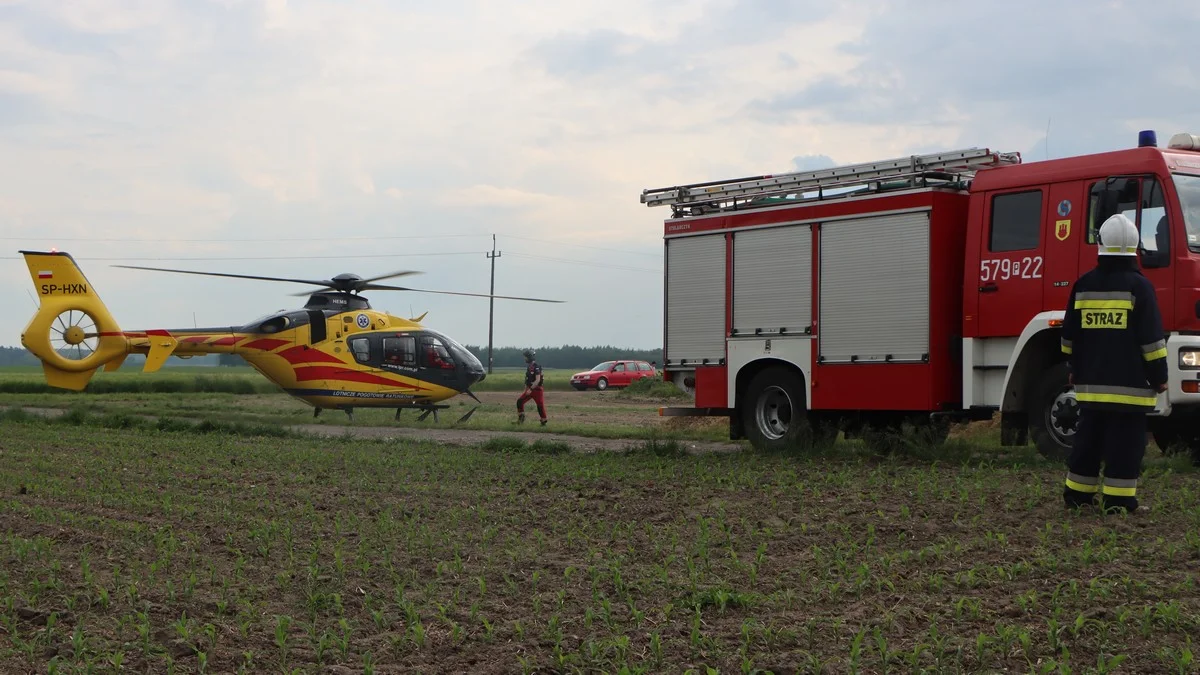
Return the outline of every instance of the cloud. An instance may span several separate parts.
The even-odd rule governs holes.
[[[554,203],[561,198],[516,189],[499,187],[491,185],[475,185],[469,187],[451,190],[442,196],[443,202],[448,205],[456,205],[524,209],[543,207]]]
[[[794,170],[800,172],[817,170],[835,167],[837,164],[833,159],[825,155],[806,155],[793,158],[792,162]]]
[[[1173,65],[1188,61],[1191,43],[1177,30],[1180,23],[1200,17],[1196,3],[1170,2],[1147,13],[1141,5],[1127,2],[1096,3],[1081,14],[1076,3],[1019,1],[1006,4],[1003,10],[981,4],[957,6],[951,13],[938,4],[905,1],[889,3],[865,22],[859,38],[840,45],[838,51],[857,60],[848,71],[769,96],[756,97],[746,108],[750,116],[775,125],[806,124],[901,128],[908,132],[922,128],[953,130],[956,144],[988,144],[1005,135],[1016,140],[1027,151],[1043,140],[1047,121],[1071,119],[1070,130],[1055,146],[1060,153],[1078,153],[1097,146],[1116,124],[1128,128],[1126,120],[1145,115],[1147,124],[1181,124],[1181,113],[1173,112],[1183,100],[1195,100],[1198,88]],[[1154,67],[1134,55],[1152,46],[1155,50]],[[1155,92],[1152,113],[1143,98],[1130,91]]]
[[[497,263],[497,288],[508,294],[555,295],[571,302],[554,307],[504,304],[495,331],[501,344],[595,341],[656,347],[661,338],[662,209],[649,209],[637,200],[643,188],[830,166],[977,145],[1050,157],[1131,145],[1139,128],[1157,128],[1161,139],[1187,128],[1200,97],[1188,64],[1198,5],[1171,0],[1149,12],[1133,2],[1034,2],[955,4],[873,0],[856,3],[725,0],[481,3],[183,0],[49,2],[0,2],[0,234],[9,246],[58,245],[87,260],[88,270],[126,326],[179,322],[244,320],[292,300],[277,288],[143,276],[105,267],[111,258],[196,257],[257,259],[165,263],[283,276],[386,272],[398,264],[425,269],[424,287],[476,291],[488,288],[491,234],[509,254]],[[488,329],[475,299],[413,296],[411,301],[452,334],[479,343]],[[594,308],[616,301],[637,321],[594,322]],[[1,344],[14,342],[26,317],[0,318]],[[408,296],[377,300],[407,313]]]

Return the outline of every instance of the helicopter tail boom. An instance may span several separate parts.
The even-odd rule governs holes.
[[[78,391],[84,389],[96,370],[102,367],[112,371],[119,367],[127,355],[128,340],[121,332],[117,323],[73,258],[68,253],[53,251],[49,252],[21,251],[40,299],[39,308],[21,335],[21,343],[41,361],[48,385]]]

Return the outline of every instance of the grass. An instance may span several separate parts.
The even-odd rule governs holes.
[[[17,423],[41,423],[64,426],[88,427],[110,429],[132,429],[187,432],[205,434],[227,434],[245,436],[300,437],[299,433],[277,424],[263,423],[251,423],[210,418],[195,419],[166,416],[149,416],[121,411],[101,412],[81,406],[69,408],[59,416],[43,416],[29,413],[24,408],[9,408],[0,413],[0,422]]]
[[[1196,635],[1200,632],[1200,476],[1179,461],[1150,457],[1140,489],[1152,512],[1134,517],[1063,512],[1060,505],[1062,469],[1028,449],[999,450],[987,438],[961,437],[938,451],[900,443],[883,448],[843,442],[804,454],[688,454],[676,440],[650,440],[624,453],[576,453],[562,442],[495,440],[473,447],[266,435],[267,429],[166,427],[80,412],[55,421],[13,413],[0,420],[0,659],[19,671],[325,672],[336,663],[357,672],[387,670],[682,672],[1195,672]]]
[[[667,401],[690,401],[692,396],[681,390],[675,385],[660,378],[642,378],[617,391],[618,398],[628,400],[649,399]]]
[[[493,373],[489,375],[481,382],[473,386],[472,390],[478,392],[500,392],[519,391],[523,389],[525,372],[523,369],[495,369]],[[543,369],[544,389],[552,392],[571,391],[570,378],[578,370],[560,369]]]
[[[315,420],[310,406],[276,390],[269,393],[231,393],[216,386],[204,391],[164,392],[160,390],[143,391],[65,392],[61,390],[42,391],[41,373],[0,373],[0,406],[24,406],[48,408],[79,408],[100,414],[129,413],[227,421],[248,424],[354,426],[488,430],[519,430],[532,433],[567,434],[597,438],[652,438],[667,432],[679,438],[714,441],[728,439],[727,427],[716,419],[659,418],[656,408],[669,398],[641,392],[631,397],[626,391],[588,392],[548,391],[546,401],[552,424],[544,428],[532,423],[517,428],[515,401],[520,391],[479,392],[482,405],[462,395],[448,401],[450,408],[441,412],[437,420],[416,421],[419,412],[407,411],[395,420],[395,408],[356,408],[353,421],[339,410],[326,410]],[[154,388],[154,383],[192,383],[209,375],[171,372],[160,378],[158,374],[119,374],[107,381],[132,388]],[[215,380],[267,383],[260,375],[228,374],[210,376]],[[478,408],[469,421],[460,425],[457,420],[473,408]],[[530,402],[526,411],[536,410]],[[658,388],[671,387],[660,382]],[[34,391],[21,392],[25,386]]]
[[[280,388],[250,367],[190,367],[178,366],[165,368],[155,373],[145,373],[135,369],[125,369],[110,373],[102,371],[96,373],[85,389],[86,393],[213,393],[250,394],[280,393]],[[67,391],[53,388],[46,384],[40,367],[15,366],[0,368],[0,393],[19,394],[72,394]],[[476,392],[517,391],[523,388],[524,370],[498,369],[471,389]],[[571,391],[570,378],[574,370],[545,370],[545,388],[549,391]]]

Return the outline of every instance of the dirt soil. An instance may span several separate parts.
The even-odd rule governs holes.
[[[565,442],[575,450],[591,452],[600,451],[621,451],[641,445],[646,441],[638,439],[606,439],[564,434],[460,429],[417,429],[390,427],[351,427],[311,425],[294,425],[286,428],[302,433],[320,436],[337,437],[345,436],[432,441],[448,445],[476,445],[498,437],[516,438],[529,442],[540,440],[550,442]],[[729,452],[744,449],[743,445],[733,442],[721,442],[687,440],[679,442],[693,453],[716,452]]]
[[[643,444],[645,440],[601,438],[549,432],[483,430],[479,429],[413,428],[389,426],[298,424],[284,427],[294,432],[320,437],[349,437],[428,441],[455,446],[479,445],[495,438],[514,438],[529,442],[539,441],[568,443],[574,451],[587,452],[608,451],[619,452]],[[724,419],[684,418],[665,418],[647,415],[647,402],[614,403],[606,400],[602,406],[588,406],[589,392],[556,392],[557,396],[574,398],[579,401],[555,414],[551,424],[557,421],[586,421],[593,424],[606,422],[628,424],[632,414],[656,421],[666,430],[691,425],[725,425]],[[742,442],[689,440],[677,441],[690,453],[735,452],[749,447]],[[501,392],[486,392],[478,395],[484,404],[495,404],[515,397],[511,394]],[[45,416],[58,416],[66,413],[65,408],[23,407],[24,412]],[[526,425],[537,427],[536,413],[528,414]],[[155,415],[138,415],[150,420],[156,419]],[[594,401],[595,393],[589,396]],[[450,414],[459,414],[451,409]]]
[[[269,672],[340,673],[375,672],[777,672],[1112,672],[1195,672],[1190,661],[1200,623],[1197,476],[1159,471],[1143,481],[1151,512],[1130,518],[1062,512],[1058,466],[962,466],[893,460],[814,459],[741,453],[699,458],[494,452],[465,446],[453,453],[423,444],[397,448],[309,439],[244,438],[58,425],[11,424],[0,437],[0,672],[64,672]],[[362,434],[364,428],[320,428],[319,432]]]

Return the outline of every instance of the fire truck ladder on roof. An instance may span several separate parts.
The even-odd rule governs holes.
[[[970,178],[980,169],[1021,163],[1019,152],[1002,153],[984,149],[972,149],[938,153],[803,172],[742,178],[644,190],[640,200],[649,206],[672,205],[678,211],[685,205],[713,205],[725,202],[735,202],[740,198],[757,198],[832,188],[847,188],[887,180],[909,179],[914,186],[922,177],[957,178]]]

